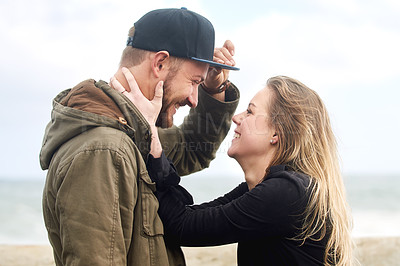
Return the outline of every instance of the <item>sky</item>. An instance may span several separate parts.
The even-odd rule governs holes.
[[[268,78],[278,75],[284,75],[296,78],[317,92],[326,104],[338,142],[342,168],[344,175],[361,174],[377,174],[400,175],[399,159],[400,105],[400,66],[400,2],[395,0],[371,0],[237,1],[172,1],[166,0],[136,1],[76,0],[68,1],[38,0],[34,1],[22,0],[4,1],[0,2],[0,77],[1,82],[0,113],[0,148],[0,178],[44,178],[45,174],[40,168],[38,158],[45,127],[50,118],[53,98],[61,91],[89,78],[108,80],[117,70],[120,56],[125,44],[128,30],[141,16],[152,9],[183,6],[204,16],[212,22],[216,31],[216,46],[221,46],[226,39],[230,39],[236,46],[235,62],[242,70],[231,73],[230,80],[238,86],[242,94],[238,111],[243,111],[256,92],[263,88]],[[237,163],[226,155],[233,133],[233,126],[206,174],[222,175],[237,174],[241,171]],[[189,108],[182,108],[175,119],[176,123],[180,122]]]

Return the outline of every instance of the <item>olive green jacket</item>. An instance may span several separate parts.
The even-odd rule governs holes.
[[[146,169],[146,161],[150,148],[151,132],[148,124],[136,107],[123,95],[112,89],[105,81],[86,80],[73,88],[62,92],[54,99],[51,120],[46,128],[40,156],[41,169],[48,170],[43,196],[43,213],[49,239],[53,248],[56,265],[185,265],[184,258],[180,248],[164,239],[162,223],[157,213],[158,201],[154,195],[155,185],[150,179]],[[239,91],[232,85],[226,93],[228,102],[217,101],[199,88],[199,106],[192,109],[181,126],[158,130],[165,153],[172,159],[180,175],[186,175],[206,168],[215,156],[217,150],[229,130],[232,116],[238,104]]]

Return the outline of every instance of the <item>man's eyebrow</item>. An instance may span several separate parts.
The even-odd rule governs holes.
[[[251,107],[249,106],[257,107],[254,103],[250,102],[248,106]]]

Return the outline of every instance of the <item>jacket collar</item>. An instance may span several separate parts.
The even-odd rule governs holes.
[[[130,100],[120,93],[110,87],[106,82],[102,81],[97,82],[91,79],[82,82],[73,88],[64,91],[57,95],[53,101],[53,108],[51,116],[51,121],[47,124],[40,154],[40,163],[43,170],[48,168],[55,151],[66,142],[90,129],[97,127],[111,127],[125,132],[135,143],[145,161],[150,151],[151,131],[149,125],[143,116]]]
[[[276,166],[271,166],[269,170],[269,175],[279,172],[288,170],[288,167],[285,165],[274,165]]]
[[[116,104],[124,117],[118,117],[118,121],[120,124],[120,129],[126,132],[133,140],[139,149],[143,157],[143,158],[147,158],[150,151],[151,129],[148,123],[141,113],[133,103],[125,96],[112,88],[104,81],[101,80],[97,82],[96,81],[95,86],[99,88],[111,98]]]

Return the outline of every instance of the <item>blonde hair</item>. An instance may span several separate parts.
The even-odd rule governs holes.
[[[300,234],[293,239],[304,242],[307,238],[318,241],[323,239],[327,233],[330,234],[325,253],[325,265],[352,265],[352,245],[351,235],[352,223],[350,211],[346,199],[345,190],[340,171],[336,140],[331,127],[328,113],[320,97],[312,90],[297,80],[282,75],[268,79],[267,88],[273,91],[268,111],[271,117],[270,124],[276,131],[279,138],[277,146],[277,151],[270,165],[286,164],[294,170],[301,172],[311,177],[310,187],[311,195],[305,211],[303,223]]]

